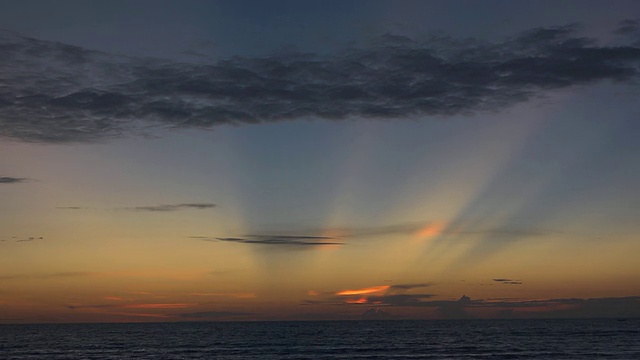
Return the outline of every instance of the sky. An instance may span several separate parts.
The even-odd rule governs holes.
[[[0,323],[507,318],[640,317],[640,145],[640,19],[639,1],[147,1],[21,1],[0,1]]]

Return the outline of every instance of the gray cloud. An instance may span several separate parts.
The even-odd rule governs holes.
[[[411,306],[425,303],[425,299],[431,298],[435,296],[434,294],[391,294],[387,294],[376,296],[367,296],[367,304],[380,304],[390,306]]]
[[[174,211],[183,210],[193,209],[200,210],[209,209],[217,207],[217,205],[213,203],[182,203],[178,204],[165,204],[146,206],[139,206],[125,207],[111,208],[111,210],[139,211],[158,212],[170,212]],[[60,206],[55,209],[66,210],[87,210],[92,208],[87,207],[75,206]]]
[[[45,238],[41,237],[27,237],[29,238],[25,238],[17,239],[16,242],[29,242],[37,240],[42,240]]]
[[[251,124],[292,119],[319,118],[338,120],[350,118],[376,118],[395,119],[419,116],[446,116],[498,110],[543,95],[548,91],[607,80],[628,81],[636,79],[639,71],[640,51],[638,44],[604,46],[578,35],[574,26],[533,29],[497,43],[434,36],[423,42],[400,36],[387,35],[366,46],[348,49],[332,55],[292,54],[258,58],[238,57],[210,64],[182,63],[166,60],[117,56],[60,43],[29,38],[6,31],[0,32],[0,80],[4,85],[0,93],[0,136],[22,141],[63,143],[68,142],[88,142],[150,131],[155,128],[208,128],[223,124]],[[617,33],[631,33],[637,23],[622,23]]]
[[[634,33],[640,30],[640,21],[638,20],[629,19],[627,20],[622,21],[618,24],[618,28],[614,31],[615,34],[624,35],[632,33]]]
[[[12,184],[28,182],[31,179],[26,178],[16,177],[9,177],[3,176],[5,177],[0,177],[0,184]],[[1,119],[0,121],[1,123]]]
[[[399,284],[391,285],[387,291],[387,293],[403,292],[411,290],[418,288],[422,288],[431,286],[433,284],[427,283],[418,283],[414,284]]]
[[[632,42],[635,47],[640,47],[640,19],[631,19],[620,22],[618,28],[613,32],[617,35],[627,40]]]
[[[244,237],[217,237],[195,236],[190,236],[190,238],[206,241],[213,241],[232,242],[248,244],[268,245],[291,246],[315,246],[338,245],[345,245],[341,242],[330,241],[334,238],[321,236],[302,236],[280,235],[249,235]]]
[[[503,278],[495,278],[491,280],[495,281],[493,282],[498,282],[503,284],[512,285],[520,285],[524,283],[519,280],[515,280]]]
[[[19,242],[30,242],[38,240],[42,240],[45,238],[41,236],[20,237],[13,236],[11,237],[6,237],[0,238],[0,242],[4,242],[8,240],[10,241]]]
[[[211,203],[184,203],[182,204],[164,204],[152,206],[145,206],[127,207],[119,208],[117,209],[124,210],[142,211],[159,212],[167,212],[181,210],[191,209],[195,209],[200,210],[213,208],[218,205]]]

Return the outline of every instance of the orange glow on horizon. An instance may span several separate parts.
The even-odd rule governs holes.
[[[344,290],[337,293],[335,294],[340,296],[359,295],[368,294],[385,291],[391,286],[387,285],[384,285],[382,286],[378,286],[361,289],[349,290]]]
[[[346,300],[346,303],[353,304],[364,304],[368,303],[368,299],[365,297],[363,297],[358,299],[352,300]]]
[[[142,317],[161,318],[169,318],[172,316],[164,314],[159,314],[139,313],[132,313],[114,312],[110,312],[108,313],[103,313],[106,315],[113,315],[129,317],[133,316],[134,317]],[[124,320],[125,322],[129,320]]]

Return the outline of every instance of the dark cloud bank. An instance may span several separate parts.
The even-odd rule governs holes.
[[[381,37],[376,43],[331,55],[293,54],[259,58],[235,58],[211,64],[182,63],[165,60],[116,56],[60,43],[29,38],[6,31],[0,33],[0,137],[31,142],[87,142],[142,132],[147,133],[153,128],[207,128],[222,124],[249,124],[308,118],[340,119],[353,118],[379,118],[392,119],[419,116],[444,116],[496,110],[542,95],[547,91],[608,80],[619,81],[634,81],[639,73],[640,47],[634,34],[638,33],[638,22],[626,21],[615,31],[620,37],[629,39],[626,45],[602,45],[593,40],[579,36],[573,26],[533,29],[498,43],[486,43],[475,40],[434,37],[426,41],[415,41],[406,37],[390,35]]]
[[[465,294],[456,300],[432,300],[437,294],[412,291],[432,285],[428,283],[420,284],[392,285],[386,291],[369,294],[356,294],[352,295],[326,294],[318,298],[304,300],[301,305],[320,305],[349,306],[383,308],[387,310],[381,314],[384,318],[394,318],[392,309],[405,307],[418,308],[429,308],[434,310],[439,317],[451,319],[480,317],[499,318],[629,318],[640,318],[640,297],[636,296],[604,298],[564,298],[542,299],[511,299],[507,298],[493,299],[473,299]],[[363,318],[381,318],[369,310],[363,314]],[[507,279],[494,279],[508,281],[514,281]]]

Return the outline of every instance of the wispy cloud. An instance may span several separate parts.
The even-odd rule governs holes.
[[[107,308],[128,309],[176,309],[192,307],[197,304],[181,303],[136,303],[134,304],[102,304],[80,305],[67,305],[67,308],[75,310],[76,309],[103,309]]]
[[[523,284],[523,282],[519,280],[515,280],[504,278],[496,278],[492,279],[494,282],[498,282],[503,284],[512,285],[519,285]]]
[[[38,240],[42,240],[45,238],[43,237],[29,237],[27,238],[17,239],[16,242],[29,242]]]
[[[214,208],[218,205],[211,203],[183,203],[181,204],[165,204],[150,206],[142,206],[128,207],[116,208],[119,210],[147,211],[152,212],[167,212],[192,209],[201,210]]]
[[[217,237],[195,236],[190,236],[190,238],[205,241],[212,241],[231,242],[247,244],[268,245],[291,246],[329,246],[344,245],[344,243],[333,241],[333,237],[318,236],[303,236],[281,235],[249,235],[244,237]]]
[[[177,204],[165,204],[146,206],[135,206],[123,207],[111,208],[110,210],[138,211],[157,212],[170,212],[182,210],[187,210],[191,209],[200,210],[211,209],[217,207],[217,205],[213,203],[181,203]],[[64,210],[88,210],[93,208],[78,206],[60,206],[55,209]]]
[[[10,241],[17,242],[30,242],[38,240],[44,240],[44,237],[40,236],[23,237],[19,237],[13,236],[11,237],[6,237],[0,238],[0,242]]]
[[[185,308],[194,306],[196,304],[184,303],[145,303],[143,304],[131,304],[119,305],[123,308],[140,309],[166,309]]]
[[[30,181],[30,179],[21,177],[12,177],[2,176],[4,177],[0,177],[0,184],[13,184],[24,183]]]
[[[28,274],[1,275],[0,280],[23,280],[34,279],[38,280],[40,279],[44,280],[54,278],[66,278],[83,277],[92,275],[95,273],[87,272],[75,272],[71,271],[71,272],[42,273]]]
[[[618,28],[613,32],[616,34],[624,37],[634,42],[634,46],[640,46],[640,19],[629,19],[620,22]]]
[[[501,41],[492,43],[476,40],[434,36],[425,41],[417,41],[403,36],[387,35],[370,44],[327,55],[294,54],[257,58],[238,57],[210,64],[182,63],[166,60],[118,56],[55,42],[29,38],[5,31],[0,32],[0,75],[5,89],[0,94],[0,136],[24,141],[39,142],[85,142],[123,136],[155,128],[207,128],[224,124],[252,124],[293,119],[322,118],[326,119],[369,118],[398,119],[412,117],[463,115],[483,111],[497,111],[542,95],[549,91],[608,80],[627,81],[638,78],[640,57],[640,45],[634,41],[608,46],[578,35],[576,25],[532,29]],[[617,34],[630,34],[637,30],[637,22],[620,23]]]

